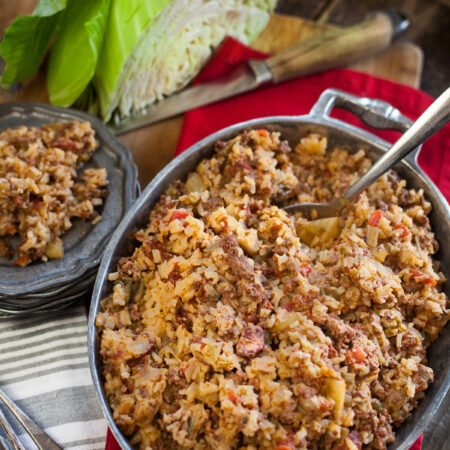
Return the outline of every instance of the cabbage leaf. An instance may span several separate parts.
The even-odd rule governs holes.
[[[161,0],[155,8],[157,2],[149,0],[136,3],[154,6],[152,14],[133,11],[131,18],[136,24],[131,27],[129,18],[125,18],[126,9],[120,0],[114,0],[105,37],[105,45],[102,49],[94,82],[100,101],[100,112],[106,122],[113,116],[116,121],[138,111],[172,93],[182,88],[191,81],[227,34],[232,35],[246,44],[251,43],[265,26],[277,0],[174,0],[170,2]]]
[[[172,0],[112,0],[110,11],[104,37],[104,44],[101,50],[94,79],[94,83],[100,103],[100,109],[104,118],[109,118],[112,109],[111,105],[117,103],[117,87],[119,78],[126,72],[124,66],[131,52],[156,15]]]
[[[0,44],[0,54],[7,64],[0,80],[0,84],[7,89],[15,81],[25,81],[36,73],[52,38],[57,31],[64,10],[66,6],[67,0],[41,0],[38,6],[35,10],[32,15],[24,17],[20,16],[8,27]]]
[[[63,17],[60,30],[50,53],[47,75],[47,87],[51,103],[61,106],[70,106],[79,98],[93,77],[96,69],[99,54],[103,41],[111,0],[92,0],[88,1],[78,0],[71,0],[68,4]]]

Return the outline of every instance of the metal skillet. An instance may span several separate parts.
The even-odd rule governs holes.
[[[104,392],[98,334],[95,325],[95,317],[100,309],[100,302],[109,292],[112,286],[107,279],[108,273],[114,271],[119,258],[130,255],[134,247],[133,233],[146,223],[149,211],[171,183],[178,179],[184,179],[202,159],[212,154],[214,142],[221,140],[226,140],[248,129],[264,127],[270,131],[280,131],[283,138],[294,145],[308,132],[317,132],[326,136],[331,147],[338,146],[354,151],[363,148],[373,160],[379,159],[391,146],[388,142],[362,129],[330,117],[331,110],[336,107],[350,111],[368,126],[378,129],[391,129],[404,132],[410,127],[411,121],[390,105],[383,101],[359,97],[329,88],[321,96],[308,115],[300,116],[279,116],[256,119],[234,125],[217,132],[195,144],[172,161],[155,177],[125,216],[110,240],[103,257],[94,288],[90,312],[88,338],[90,366],[94,384],[103,410],[113,434],[123,449],[132,450],[131,445],[115,423]],[[450,327],[447,327],[439,338],[428,350],[429,364],[435,372],[435,381],[429,388],[411,418],[398,429],[395,442],[388,448],[406,450],[412,445],[437,410],[450,386],[450,360],[448,356],[450,345]],[[408,188],[423,189],[426,197],[432,203],[433,209],[430,218],[431,226],[442,248],[436,256],[446,277],[450,279],[450,248],[444,244],[450,235],[450,209],[448,203],[433,183],[420,168],[417,162],[420,146],[394,167],[402,178],[406,179]],[[450,296],[449,282],[443,287]]]

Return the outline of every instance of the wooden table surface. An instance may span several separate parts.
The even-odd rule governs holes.
[[[410,28],[393,53],[384,56],[387,60],[372,59],[369,63],[365,62],[357,68],[418,87],[435,96],[439,95],[450,83],[450,0],[278,0],[277,12],[310,20],[302,23],[286,19],[271,25],[281,27],[278,33],[272,30],[273,35],[281,35],[276,42],[262,36],[258,44],[261,49],[272,51],[288,45],[292,39],[301,39],[328,27],[327,23],[338,25],[347,25],[362,20],[367,13],[373,10],[394,7],[404,11],[411,20]],[[172,151],[178,139],[182,118],[178,117],[151,127],[151,131],[142,130],[120,137],[132,150],[141,172],[141,182],[145,185],[172,157]],[[424,434],[423,450],[450,449],[450,396],[449,394]],[[38,0],[0,0],[0,35],[19,13],[24,15],[31,13]],[[16,99],[32,99],[45,101],[44,78],[42,73],[21,91],[14,93],[0,92],[0,102]],[[165,148],[156,152],[149,158],[147,152],[149,135],[154,142],[164,142]],[[420,72],[422,53],[417,51],[417,45],[423,50],[425,61],[422,75]],[[283,29],[289,21],[290,34],[283,33]]]

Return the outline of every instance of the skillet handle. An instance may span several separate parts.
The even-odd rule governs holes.
[[[338,120],[330,118],[330,113],[334,107],[342,108],[352,113],[365,124],[375,129],[386,129],[399,131],[404,133],[410,127],[413,122],[408,118],[402,114],[399,110],[383,100],[361,97],[336,89],[331,88],[324,91],[310,111],[310,114],[316,116],[330,120]],[[404,158],[416,168],[418,168],[417,159],[421,145]]]

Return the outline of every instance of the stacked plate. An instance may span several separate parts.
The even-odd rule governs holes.
[[[60,259],[53,259],[46,262],[36,261],[25,267],[15,267],[10,259],[0,258],[0,317],[21,316],[33,313],[57,310],[83,298],[89,294],[94,282],[101,257],[111,235],[126,212],[139,194],[137,178],[137,170],[129,150],[108,131],[101,121],[91,115],[77,111],[32,102],[0,104],[0,131],[22,125],[37,127],[53,122],[77,121],[90,121],[95,131],[99,146],[88,163],[83,167],[106,168],[108,176],[107,196],[99,212],[103,218],[95,225],[80,219],[74,219],[72,228],[61,236],[64,242],[64,257]],[[11,245],[16,248],[18,241],[13,240]]]

